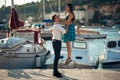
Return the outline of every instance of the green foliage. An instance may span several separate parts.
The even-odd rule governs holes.
[[[18,6],[19,5],[15,5],[15,9],[16,9],[19,15],[19,17],[23,20],[25,20],[26,17],[32,16],[39,20],[41,17],[39,16],[42,16],[43,9],[42,8],[43,4],[42,4],[42,0],[41,1],[41,2],[35,2],[37,3],[33,2],[22,5]],[[86,5],[97,8],[101,6],[102,5],[106,4],[110,5],[114,3],[120,3],[120,0],[71,0],[73,5],[75,6],[78,5],[83,6],[81,5]],[[58,12],[56,11],[58,11],[58,0],[50,0],[49,2],[46,0],[46,13],[50,13],[51,11],[51,9],[52,7],[52,11]],[[8,21],[9,17],[10,11],[10,6],[7,7],[3,6],[0,8],[0,21],[4,19],[5,17]],[[67,0],[61,0],[61,11],[64,11],[65,9],[65,5],[67,2]],[[79,9],[82,10],[86,10],[83,8]],[[51,7],[50,9],[50,5]]]
[[[98,24],[99,22],[100,24],[101,15],[99,11],[95,11],[92,19],[92,23]]]
[[[87,10],[83,7],[79,8],[81,9],[75,9],[77,12],[77,10],[79,11],[83,11]]]

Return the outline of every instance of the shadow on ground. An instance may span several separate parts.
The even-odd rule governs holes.
[[[27,79],[31,79],[31,77],[25,72],[21,69],[9,69],[8,72],[8,76],[10,76],[10,77],[19,79],[22,78]]]

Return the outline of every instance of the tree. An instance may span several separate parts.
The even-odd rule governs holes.
[[[101,21],[100,22],[101,18],[101,14],[97,9],[94,13],[92,20],[92,23],[97,24],[99,24]]]

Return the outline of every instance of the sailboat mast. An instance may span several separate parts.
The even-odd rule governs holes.
[[[6,6],[6,0],[4,2],[5,4],[5,8]]]
[[[14,8],[14,0],[11,0],[11,7]]]
[[[58,0],[58,15],[60,16],[61,9],[60,5],[61,7],[61,0]]]
[[[45,19],[45,0],[43,0],[43,19]]]
[[[5,10],[4,8],[5,14],[4,21],[6,21],[6,0],[4,0],[5,6]]]

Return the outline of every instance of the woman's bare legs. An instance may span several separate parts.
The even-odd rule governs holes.
[[[65,64],[69,64],[72,60],[71,59],[71,42],[70,41],[66,43],[68,56],[66,61]]]
[[[71,58],[71,42],[67,42],[66,45],[67,46],[68,58],[72,59]]]

